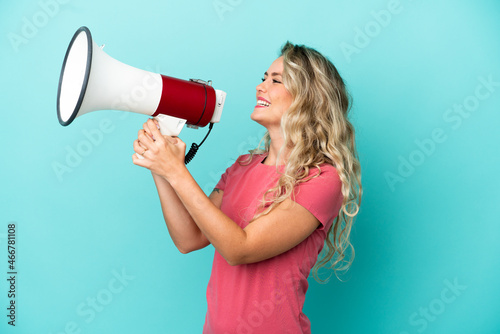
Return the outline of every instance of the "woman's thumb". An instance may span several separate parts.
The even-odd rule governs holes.
[[[169,142],[169,143],[173,144],[177,144],[179,139],[178,138],[178,137],[169,136],[165,136],[166,138]]]

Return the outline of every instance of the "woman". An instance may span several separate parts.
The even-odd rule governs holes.
[[[308,285],[307,278],[312,268],[314,277],[318,279],[317,270],[321,267],[333,268],[335,272],[348,268],[354,255],[349,238],[354,216],[358,213],[362,192],[359,163],[356,152],[354,130],[347,118],[350,104],[344,83],[333,64],[314,49],[287,42],[282,48],[280,57],[273,62],[256,89],[257,103],[250,118],[266,128],[264,149],[258,148],[239,158],[222,176],[212,193],[207,197],[184,165],[185,145],[180,139],[161,135],[152,119],[147,121],[134,144],[134,152],[144,155],[143,161],[133,155],[134,164],[150,169],[157,187],[165,220],[173,242],[182,253],[187,253],[212,244],[215,249],[212,271],[207,291],[208,308],[203,333],[310,333],[310,322],[302,311]],[[350,261],[344,261],[350,248]],[[317,257],[323,248],[323,255],[319,262]]]

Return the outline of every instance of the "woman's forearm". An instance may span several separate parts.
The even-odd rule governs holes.
[[[163,214],[169,233],[174,243],[181,253],[187,253],[207,246],[209,243],[207,239],[203,234],[174,190],[167,180],[153,173],[152,174],[159,196]]]

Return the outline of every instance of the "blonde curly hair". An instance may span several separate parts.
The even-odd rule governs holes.
[[[321,172],[320,165],[326,163],[335,167],[342,183],[343,202],[339,212],[328,232],[322,252],[313,268],[313,277],[320,282],[328,281],[331,275],[325,280],[319,279],[318,270],[323,267],[333,270],[337,277],[337,272],[348,270],[354,259],[354,248],[350,241],[350,232],[361,203],[362,190],[361,179],[361,170],[355,143],[355,129],[348,119],[350,108],[350,98],[343,80],[334,65],[324,56],[314,49],[301,45],[296,45],[288,42],[282,47],[280,55],[283,59],[283,83],[293,98],[290,108],[283,115],[281,121],[281,131],[284,143],[279,152],[278,157],[287,147],[291,151],[276,186],[265,192],[254,217],[250,222],[268,213],[276,206],[291,196],[296,185],[312,178],[308,176],[311,168],[318,168],[320,172],[312,177],[317,177]],[[254,154],[261,154],[269,151],[271,139],[267,131],[256,149],[250,150],[248,164],[252,159]],[[246,164],[242,160],[239,164]]]

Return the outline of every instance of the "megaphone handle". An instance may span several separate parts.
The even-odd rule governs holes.
[[[162,114],[157,115],[159,116],[154,117],[158,122],[160,131],[163,135],[174,136],[178,136],[186,122],[186,120],[184,119],[179,118]]]
[[[178,136],[187,120],[179,118],[162,114],[157,115],[159,116],[154,117],[158,122],[159,128],[162,135],[174,136]],[[145,158],[141,155],[136,152],[136,156],[140,159],[144,159]]]

